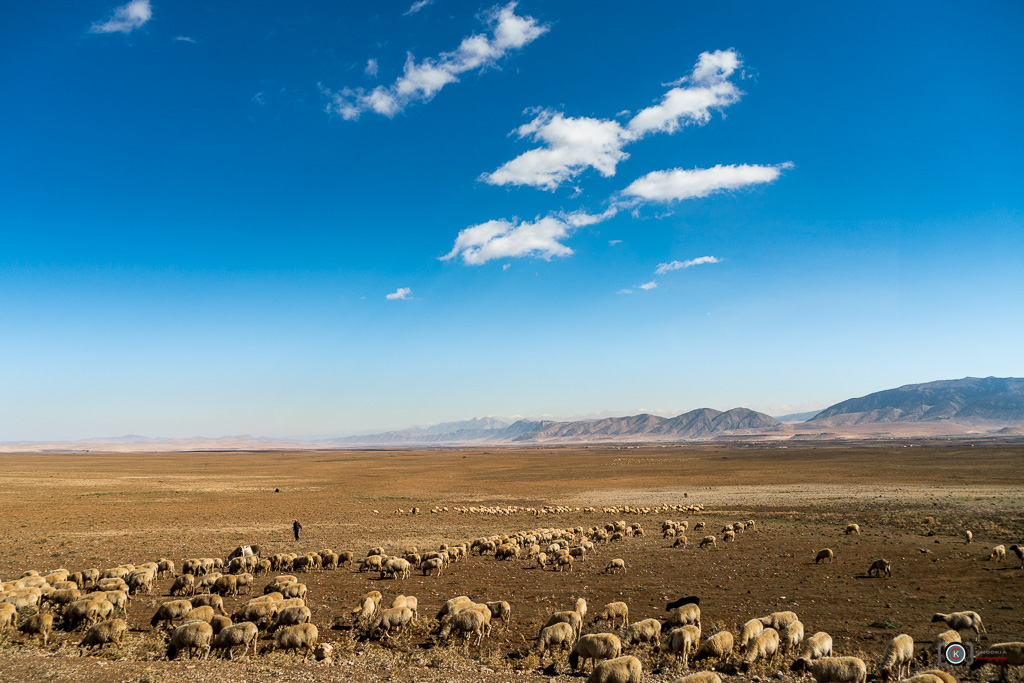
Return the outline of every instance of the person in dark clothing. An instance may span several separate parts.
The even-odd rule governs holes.
[[[297,542],[300,538],[300,533],[302,526],[300,522],[296,518],[293,522],[293,530],[295,539]]]

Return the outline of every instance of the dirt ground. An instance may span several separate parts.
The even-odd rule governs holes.
[[[336,646],[335,666],[321,667],[281,653],[239,661],[168,661],[149,619],[168,594],[171,579],[160,580],[152,595],[138,595],[127,612],[131,630],[123,649],[82,657],[75,646],[83,634],[58,632],[47,648],[20,634],[0,634],[0,681],[284,681],[288,680],[483,681],[571,678],[563,654],[554,672],[530,648],[547,616],[585,596],[594,615],[607,601],[627,601],[631,621],[664,616],[665,601],[692,593],[700,596],[704,637],[774,611],[797,611],[808,635],[823,629],[833,636],[836,653],[862,656],[873,669],[893,634],[910,633],[920,654],[946,626],[930,622],[933,613],[975,609],[987,626],[978,647],[1024,638],[1024,573],[1012,553],[1003,563],[986,560],[993,545],[1024,543],[1024,447],[924,441],[911,444],[668,446],[514,449],[136,454],[17,454],[0,456],[0,577],[9,581],[27,570],[105,568],[169,557],[180,567],[185,557],[224,557],[240,543],[259,543],[265,553],[351,550],[359,557],[378,544],[394,555],[410,544],[423,549],[526,529],[601,525],[618,519],[643,524],[646,536],[598,546],[595,554],[566,574],[537,568],[534,563],[473,556],[437,576],[387,580],[345,569],[300,575],[319,635]],[[514,610],[510,630],[495,630],[482,647],[436,646],[429,632],[431,619],[445,599],[459,595],[485,600],[507,600]],[[399,593],[419,597],[420,625],[387,648],[330,625],[368,590],[381,590],[388,602]],[[690,546],[680,551],[660,537],[662,519],[701,521],[720,538],[717,550],[697,549],[700,532],[689,531]],[[642,658],[647,681],[672,681],[685,673],[671,656],[642,646],[629,652]],[[600,510],[607,505],[702,504],[703,513],[609,514]],[[456,512],[456,507],[569,506],[572,512],[540,515]],[[781,672],[792,681],[788,657],[729,679],[737,683]],[[756,519],[758,529],[739,533],[734,543],[722,543],[720,529],[727,522]],[[892,561],[892,578],[868,579],[865,570],[879,556]],[[625,558],[630,568],[624,576],[601,572],[611,558]],[[834,563],[814,565],[814,554],[827,546],[835,551]],[[976,675],[957,669],[953,675],[978,681],[996,677],[991,667]],[[302,542],[290,537],[293,517],[305,525]],[[861,524],[860,536],[842,533],[850,521]],[[229,613],[249,597],[225,598]],[[607,631],[586,619],[585,632]],[[970,545],[960,535],[966,528],[975,533]],[[256,594],[271,578],[259,577]]]

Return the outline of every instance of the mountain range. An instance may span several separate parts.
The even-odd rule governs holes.
[[[809,441],[856,439],[961,437],[990,436],[1020,440],[1024,435],[1024,378],[967,378],[906,385],[839,402],[815,414],[786,415],[779,419],[743,407],[722,411],[704,407],[669,418],[651,414],[562,421],[487,417],[386,432],[325,439],[308,439],[243,436],[177,439],[136,436],[84,439],[72,442],[0,442],[0,452],[51,451],[139,451],[234,450],[428,446],[510,445],[718,441],[738,440]]]

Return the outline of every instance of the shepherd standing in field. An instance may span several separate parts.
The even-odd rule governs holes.
[[[293,530],[295,539],[297,542],[300,538],[300,533],[302,526],[298,519],[293,520]]]

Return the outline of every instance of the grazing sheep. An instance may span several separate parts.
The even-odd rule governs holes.
[[[311,612],[308,607],[302,606],[293,606],[279,610],[273,622],[268,629],[268,633],[272,633],[281,627],[309,623],[311,619]]]
[[[367,598],[362,601],[362,605],[352,610],[352,619],[355,624],[367,624],[376,611],[376,605],[372,599]]]
[[[624,629],[628,624],[629,612],[628,605],[624,602],[613,602],[607,604],[593,619],[594,623],[603,622],[610,622],[612,628],[616,628],[616,623],[619,619],[623,620],[621,625]]]
[[[442,559],[438,558],[431,559],[422,561],[420,566],[423,576],[432,575],[433,570],[437,570],[437,576],[441,575],[444,567],[444,563]]]
[[[1005,546],[1001,544],[996,546],[993,548],[989,557],[989,560],[1004,561],[1006,554],[1006,550]]]
[[[82,595],[78,589],[57,589],[41,596],[40,601],[40,606],[48,604],[55,606],[65,606],[80,599]]]
[[[986,664],[991,663],[1000,667],[999,681],[1007,681],[1007,674],[1010,666],[1017,667],[1024,666],[1024,642],[1016,642],[1009,642],[997,643],[987,647],[986,651],[1001,653],[1002,659],[981,658],[977,656],[969,668],[973,671],[978,670]]]
[[[629,625],[625,631],[624,645],[629,646],[635,643],[650,643],[656,651],[660,649],[661,624],[657,619],[646,619]]]
[[[69,631],[73,630],[83,623],[91,625],[99,621],[102,607],[106,600],[97,600],[85,599],[80,601],[73,603],[66,608],[62,616],[62,627]]]
[[[804,625],[799,620],[791,623],[783,629],[780,635],[784,652],[789,653],[795,650],[803,641],[805,632]]]
[[[289,584],[283,587],[280,591],[284,598],[305,598],[307,592],[307,588],[305,584],[297,583]]]
[[[703,538],[699,544],[699,548],[704,548],[710,546],[717,548],[716,536],[712,535],[708,535]]]
[[[50,614],[37,614],[30,617],[21,625],[20,630],[27,635],[38,635],[42,636],[43,644],[45,648],[48,644],[48,640],[53,627],[54,616]]]
[[[128,623],[124,620],[119,618],[100,622],[90,627],[83,638],[79,643],[79,647],[86,648],[92,648],[96,647],[102,650],[104,645],[111,643],[119,646],[123,643],[124,637],[128,629]]]
[[[1009,550],[1014,553],[1021,562],[1022,563],[1020,568],[1024,570],[1024,546],[1017,544],[1009,546]]]
[[[151,626],[155,628],[162,622],[169,628],[173,626],[173,620],[184,618],[194,607],[193,603],[187,600],[176,600],[161,604],[151,620]]]
[[[184,574],[184,573],[175,578],[170,590],[170,596],[193,595],[195,592],[195,577],[191,574]]]
[[[411,623],[413,619],[413,613],[408,607],[393,607],[380,610],[367,630],[371,638],[379,629],[381,633],[381,640],[389,639],[392,629],[400,633],[407,624]]]
[[[740,666],[740,670],[744,672],[749,671],[752,665],[760,660],[767,659],[770,667],[774,662],[774,659],[780,648],[781,640],[778,631],[770,627],[763,630],[748,647]]]
[[[276,650],[305,650],[304,661],[312,655],[317,644],[319,635],[317,627],[310,623],[304,623],[287,627],[277,632],[271,642],[264,647],[263,654]]]
[[[866,683],[868,676],[868,669],[863,660],[857,657],[823,657],[816,660],[798,659],[789,667],[791,671],[809,671],[817,683]]]
[[[932,619],[932,623],[943,622],[956,631],[973,630],[977,636],[986,632],[979,614],[973,611],[963,611],[948,614],[936,613]]]
[[[707,639],[699,648],[692,661],[695,663],[704,659],[712,658],[724,661],[728,661],[731,656],[735,639],[729,631],[721,631]]]
[[[698,649],[700,641],[700,629],[692,625],[688,625],[680,628],[674,629],[669,633],[668,642],[668,646],[670,651],[676,654],[678,662],[681,657],[681,661],[684,668],[688,668],[688,657]]]
[[[572,626],[564,622],[560,622],[543,628],[540,633],[537,640],[537,645],[540,656],[541,663],[543,663],[545,652],[551,651],[554,658],[553,650],[557,648],[563,650],[568,650],[574,644],[575,632]]]
[[[604,570],[605,573],[626,573],[627,569],[627,566],[624,560],[620,558],[614,558],[606,566]]]
[[[858,524],[854,523],[852,524],[848,524],[845,530],[845,535],[853,534],[860,535],[860,528]]]
[[[195,607],[206,605],[211,607],[217,612],[223,615],[228,616],[224,608],[223,598],[218,595],[207,594],[192,597],[189,602]]]
[[[588,605],[586,600],[581,597],[576,600],[574,607],[574,611],[580,614],[581,619],[586,617]]]
[[[567,570],[571,573],[573,566],[573,558],[567,554],[563,555],[557,555],[555,562],[555,571],[561,572]]]
[[[210,588],[210,592],[223,596],[228,595],[234,596],[238,594],[238,580],[236,575],[225,575],[216,579],[214,583]]]
[[[829,548],[825,548],[818,552],[815,558],[815,564],[827,560],[831,563],[834,559],[834,552]]]
[[[695,604],[687,604],[670,610],[665,625],[673,627],[678,626],[695,625],[700,629],[701,623],[700,624],[701,614],[699,606]]]
[[[832,639],[830,635],[822,631],[814,634],[805,640],[799,658],[811,660],[832,656]]]
[[[621,642],[616,635],[610,633],[587,634],[579,638],[569,656],[569,663],[572,671],[576,672],[578,667],[581,672],[585,669],[588,658],[592,664],[595,667],[600,661],[617,658],[621,655]]]
[[[184,617],[184,622],[200,620],[210,624],[214,616],[213,608],[206,605],[194,608]]]
[[[0,603],[0,631],[7,629],[13,629],[17,613],[17,608],[13,605],[6,603]]]
[[[905,682],[918,683],[945,683],[944,678],[938,676],[933,673],[922,673],[909,678],[903,679]]]
[[[777,630],[783,630],[792,623],[798,621],[797,615],[791,611],[783,611],[781,612],[775,612],[767,616],[760,618],[760,620],[765,627],[771,627]]]
[[[511,609],[510,604],[506,601],[494,601],[485,603],[491,613],[492,619],[498,619],[503,623],[506,631],[508,630],[510,624],[511,614]]]
[[[215,637],[224,629],[232,625],[233,621],[229,617],[221,615],[214,615],[209,622],[213,629],[213,633]]]
[[[887,577],[891,577],[891,564],[888,560],[882,559],[878,559],[873,562],[868,571],[868,576]]]
[[[904,634],[898,634],[888,643],[882,659],[879,664],[879,669],[883,680],[888,680],[892,675],[894,667],[896,670],[896,679],[900,680],[909,675],[914,653],[914,644],[911,636]]]
[[[722,680],[719,675],[710,671],[705,672],[697,672],[679,679],[674,683],[722,683]]]
[[[587,679],[587,683],[640,683],[642,676],[642,665],[636,657],[630,656],[624,656],[613,659],[606,660],[597,665]]]
[[[449,616],[444,623],[439,633],[439,639],[445,640],[454,633],[461,633],[467,646],[470,637],[476,634],[476,645],[479,646],[483,637],[490,632],[490,611],[484,606],[479,606],[483,609],[468,608]]]
[[[739,640],[739,652],[743,653],[756,638],[763,632],[764,626],[760,619],[751,619],[744,624],[741,630]]]
[[[402,607],[408,608],[413,613],[413,623],[418,619],[418,599],[413,596],[398,595],[394,600],[391,607],[395,608]]]
[[[574,634],[574,638],[578,638],[582,630],[582,618],[577,611],[559,611],[552,615],[542,629],[558,623],[567,623],[572,627]]]
[[[677,536],[675,540],[672,545],[673,549],[679,547],[685,549],[687,546],[688,540],[685,535],[680,535],[682,536]]]
[[[457,612],[458,608],[474,604],[471,598],[463,595],[450,599],[444,603],[434,618],[439,621],[448,615]]]
[[[973,533],[969,530],[964,530],[963,535],[965,539],[965,544],[969,544],[973,542]]]
[[[723,542],[733,542],[735,539],[735,531],[730,530],[723,533]]]
[[[268,626],[273,622],[278,610],[276,604],[269,602],[250,602],[242,607],[232,615],[233,622],[252,622],[258,625]]]
[[[239,646],[245,646],[241,656],[245,657],[248,653],[250,646],[256,652],[259,630],[256,624],[251,622],[244,622],[227,626],[214,636],[211,647],[215,650],[223,650],[221,656],[233,661],[233,653],[232,648]]]
[[[206,659],[209,654],[213,634],[212,628],[208,623],[201,621],[193,621],[178,626],[171,634],[168,645],[167,656],[169,660],[174,660],[180,652],[187,651],[189,658],[194,656],[201,655],[201,659]]]
[[[940,655],[947,645],[954,643],[958,643],[962,642],[959,632],[951,629],[944,632],[938,635],[933,642],[933,649],[937,657]]]

